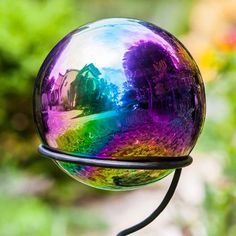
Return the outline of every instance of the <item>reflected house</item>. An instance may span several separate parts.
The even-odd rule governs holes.
[[[65,110],[69,110],[74,108],[75,106],[74,92],[72,91],[71,90],[71,85],[75,80],[78,74],[79,74],[79,70],[67,70],[67,71],[64,76],[63,76],[61,85],[59,91],[59,104],[64,107]]]
[[[95,67],[93,63],[89,63],[91,64],[86,64],[80,71],[80,75],[87,78],[98,78],[101,74],[97,67]]]
[[[72,95],[70,90],[71,84],[76,78],[79,72],[80,71],[76,70],[70,69],[72,70],[67,70],[65,74],[64,75],[60,74],[55,82],[53,89],[53,90],[50,94],[50,99],[51,107],[55,106],[57,110],[69,110],[73,108],[75,104],[73,99],[73,95]]]
[[[52,110],[56,110],[65,111],[74,109],[78,109],[83,110],[83,114],[87,114],[97,112],[108,110],[113,106],[117,99],[118,89],[114,84],[108,82],[103,78],[101,76],[101,72],[94,66],[95,65],[91,63],[85,65],[81,70],[77,70],[73,69],[67,70],[65,74],[60,74],[54,83],[53,87],[47,92],[48,102],[48,108]]]
[[[86,64],[80,71],[73,69],[67,70],[64,75],[59,73],[58,77],[54,84],[53,90],[50,94],[50,101],[51,107],[55,106],[57,110],[68,110],[75,109],[80,103],[81,105],[87,100],[91,98],[89,96],[94,95],[97,89],[99,91],[101,90],[97,88],[101,86],[101,78],[98,78],[101,74],[97,68],[92,64]]]

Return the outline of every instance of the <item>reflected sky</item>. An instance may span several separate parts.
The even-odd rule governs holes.
[[[62,52],[49,76],[57,78],[59,74],[64,74],[69,69],[76,68],[80,70],[87,64],[93,63],[97,68],[111,68],[121,70],[123,71],[122,60],[125,52],[133,45],[141,40],[144,41],[151,41],[156,43],[165,50],[172,55],[172,59],[175,66],[178,67],[179,60],[173,47],[170,43],[154,32],[150,29],[140,24],[138,20],[128,20],[124,23],[123,19],[118,18],[111,20],[102,20],[92,24],[83,30],[76,33],[71,37],[70,41],[66,47]],[[116,84],[122,85],[126,78],[124,77],[119,77],[119,79],[114,78]],[[103,27],[108,21],[110,23]],[[102,76],[106,76],[103,73]],[[122,22],[122,24],[118,23]]]

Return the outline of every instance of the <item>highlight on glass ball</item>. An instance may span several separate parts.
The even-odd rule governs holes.
[[[172,157],[176,160],[183,156],[188,156],[194,146],[201,131],[205,116],[205,95],[203,82],[198,67],[190,54],[186,49],[174,36],[162,29],[150,23],[141,20],[120,18],[111,18],[88,24],[72,32],[63,38],[52,50],[46,58],[40,69],[35,83],[34,100],[34,115],[39,133],[44,144],[52,148],[69,153],[90,158],[109,159],[123,161],[157,161],[161,158]],[[174,170],[152,170],[107,168],[57,161],[58,165],[68,174],[83,183],[98,188],[108,190],[131,190],[155,182],[170,174]]]

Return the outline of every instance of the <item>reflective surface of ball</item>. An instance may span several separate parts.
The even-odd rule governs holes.
[[[45,60],[40,70],[35,84],[34,103],[34,117],[43,143],[51,147],[72,153],[82,154],[94,158],[129,160],[141,161],[146,160],[154,161],[161,157],[177,157],[188,155],[194,146],[201,130],[205,115],[205,98],[204,87],[198,67],[189,53],[175,37],[157,26],[140,20],[115,18],[102,20],[84,26],[70,33],[55,46]],[[169,174],[172,170],[128,170],[103,168],[58,162],[60,167],[79,181],[94,187],[110,190],[124,190],[131,189],[157,181]]]

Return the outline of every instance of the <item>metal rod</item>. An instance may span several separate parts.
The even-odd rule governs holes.
[[[176,189],[181,173],[182,169],[176,169],[170,186],[164,198],[160,204],[153,213],[152,213],[145,219],[139,223],[135,225],[124,230],[117,234],[117,236],[125,236],[135,232],[143,228],[149,224],[156,219],[165,208],[168,204],[172,197]]]

